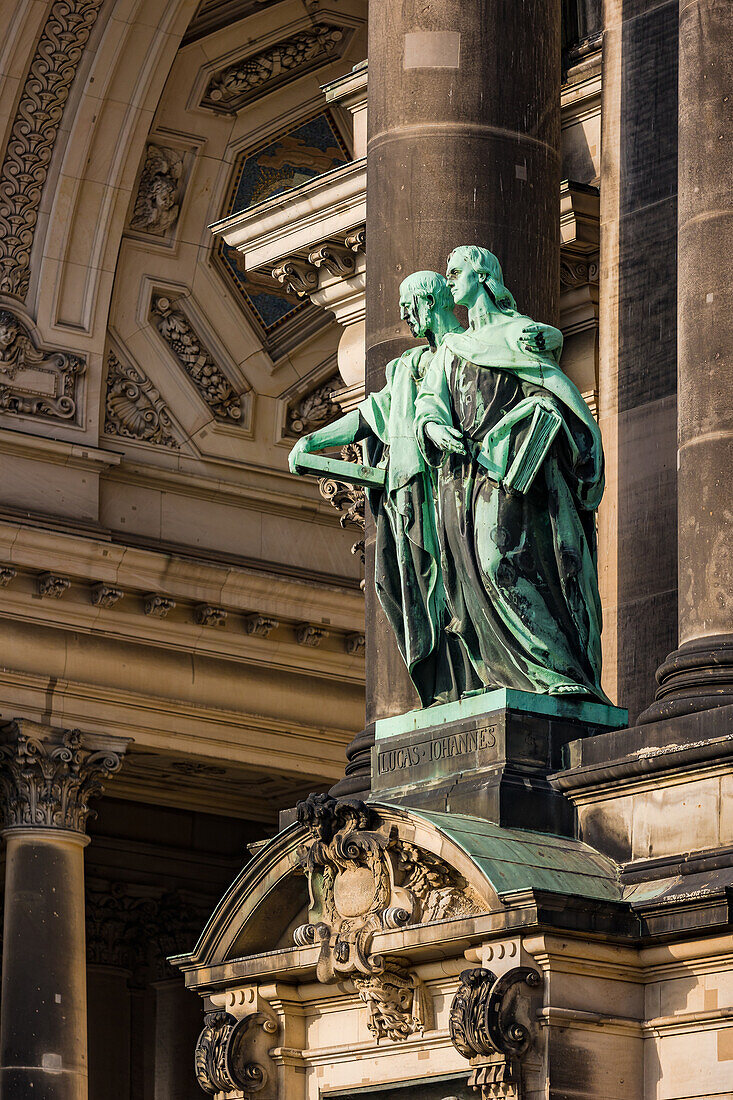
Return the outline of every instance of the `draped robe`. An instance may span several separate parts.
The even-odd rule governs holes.
[[[601,687],[601,610],[597,579],[595,515],[604,487],[603,456],[599,429],[578,390],[557,365],[558,354],[529,352],[519,341],[530,320],[513,310],[494,314],[481,327],[447,335],[429,365],[416,398],[415,433],[423,457],[437,472],[437,531],[448,618],[446,630],[459,641],[483,688],[509,687],[538,693],[582,695],[609,702]],[[522,402],[540,402],[560,414],[562,424],[526,494],[508,489],[500,473],[489,473],[477,460],[490,441],[504,441],[495,467],[507,470],[530,428],[528,419],[503,430],[503,421]],[[434,445],[424,430],[430,422],[459,428],[467,454],[445,454]]]

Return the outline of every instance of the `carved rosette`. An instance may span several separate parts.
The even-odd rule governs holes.
[[[404,958],[381,956],[371,951],[374,933],[432,920],[457,905],[462,913],[479,913],[482,908],[461,876],[437,858],[401,841],[387,828],[374,810],[358,800],[337,800],[327,795],[314,794],[298,805],[298,822],[309,831],[312,840],[299,851],[299,865],[308,878],[310,894],[309,922],[294,931],[294,941],[300,946],[316,945],[320,948],[317,966],[317,980],[326,983],[350,978],[369,1010],[369,1029],[377,1040],[401,1041],[431,1025],[431,1004],[423,985]]]
[[[521,1100],[522,1088],[521,1059],[527,1054],[532,1042],[532,1020],[525,1001],[518,995],[523,987],[538,988],[542,982],[538,971],[527,967],[516,967],[497,978],[491,971],[484,968],[469,969],[461,973],[459,988],[453,1000],[450,1012],[449,1029],[452,1043],[462,1056],[470,1060],[474,1070],[469,1083],[486,1100],[490,1097],[500,1097],[506,1100]]]
[[[242,1090],[246,1096],[257,1095],[258,1100],[277,1100],[277,1072],[269,1052],[275,1044],[278,1032],[277,1022],[267,1013],[257,1012],[238,1020],[227,1012],[212,1012],[205,1015],[203,1028],[196,1045],[194,1061],[196,1078],[202,1089],[209,1094]]]
[[[61,731],[24,720],[17,720],[0,729],[0,790],[2,794],[3,828],[39,827],[84,833],[90,810],[89,801],[102,793],[104,781],[120,769],[125,749],[116,740],[114,748],[97,748],[99,737],[91,745],[78,730]]]

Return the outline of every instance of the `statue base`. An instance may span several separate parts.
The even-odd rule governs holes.
[[[628,711],[587,701],[502,689],[464,698],[458,701],[377,721],[372,756],[371,798],[377,801],[481,817],[505,827],[518,827],[572,836],[573,832],[573,809],[569,802],[549,784],[547,776],[563,767],[563,747],[573,740],[626,727]]]

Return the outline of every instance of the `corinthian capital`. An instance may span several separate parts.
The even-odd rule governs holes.
[[[89,801],[103,792],[103,782],[119,770],[130,739],[84,734],[77,730],[62,730],[23,719],[17,719],[0,728],[0,813],[3,829],[26,828],[60,829],[84,833],[90,810]]]

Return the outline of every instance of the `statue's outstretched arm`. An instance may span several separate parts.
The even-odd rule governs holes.
[[[370,429],[361,416],[358,409],[354,409],[332,423],[309,434],[300,438],[291,450],[289,457],[289,467],[292,473],[300,472],[296,469],[298,455],[305,453],[310,453],[325,449],[338,447],[359,441],[370,434]]]

